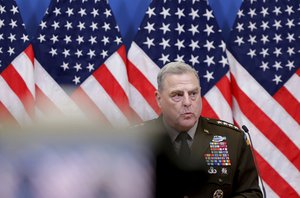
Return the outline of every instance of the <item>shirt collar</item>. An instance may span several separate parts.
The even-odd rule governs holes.
[[[169,135],[171,139],[172,143],[174,143],[176,138],[180,132],[171,127],[166,123],[165,122],[163,118],[162,121],[163,119],[163,123],[165,127],[166,128]],[[198,123],[198,119],[197,121],[192,128],[188,131],[187,132],[191,138],[192,142],[193,141],[197,127]]]

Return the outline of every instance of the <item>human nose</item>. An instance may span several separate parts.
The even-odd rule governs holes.
[[[191,99],[188,93],[185,93],[183,97],[183,105],[188,106],[192,105],[191,104]]]

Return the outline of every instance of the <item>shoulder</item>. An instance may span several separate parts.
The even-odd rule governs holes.
[[[225,135],[225,134],[231,137],[239,137],[240,139],[244,139],[247,145],[250,145],[250,141],[246,133],[245,133],[238,127],[233,124],[226,121],[214,119],[208,118],[202,118],[207,124],[208,128],[210,128],[209,132],[210,132],[213,134],[220,134]]]
[[[233,124],[226,121],[220,120],[210,118],[206,118],[204,117],[201,119],[204,119],[210,127],[216,128],[220,128],[232,131],[238,132],[242,132],[239,127],[238,127]]]
[[[160,131],[163,127],[163,123],[160,117],[153,119],[142,122],[131,126],[131,129],[137,130],[152,131],[150,132]]]
[[[147,128],[149,127],[151,128],[155,127],[155,128],[163,126],[163,123],[161,118],[159,117],[157,118],[156,118],[149,120],[143,122],[138,125],[139,127],[143,127]]]

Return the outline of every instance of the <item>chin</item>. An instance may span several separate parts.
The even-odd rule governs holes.
[[[192,128],[196,122],[196,120],[194,119],[190,119],[192,120],[184,120],[180,122],[181,128],[185,129],[183,130],[188,130]]]

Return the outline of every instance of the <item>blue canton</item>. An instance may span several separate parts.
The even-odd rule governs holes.
[[[225,44],[222,40],[220,31],[210,7],[206,1],[202,0],[153,0],[148,9],[135,39],[135,41],[160,68],[168,62],[177,61],[186,62],[194,67],[199,73],[203,96],[209,90],[225,75],[228,70],[228,64],[225,52]]]
[[[46,14],[40,25],[39,30],[33,43],[35,51],[36,58],[57,83],[67,85],[79,85],[97,69],[102,65],[109,56],[116,52],[122,43],[120,34],[111,10],[106,0],[59,0],[52,1]]]
[[[29,38],[25,30],[20,13],[15,1],[11,0],[0,0],[0,73],[6,69],[10,65],[14,58],[20,54],[29,44]]]
[[[257,0],[245,1],[240,9],[230,39],[230,50],[234,56],[238,58],[239,63],[268,91],[270,95],[274,95],[296,71],[300,66],[300,58],[299,54],[300,50],[300,30],[299,26],[300,22],[300,12],[299,1],[291,0],[269,0],[267,1]]]

